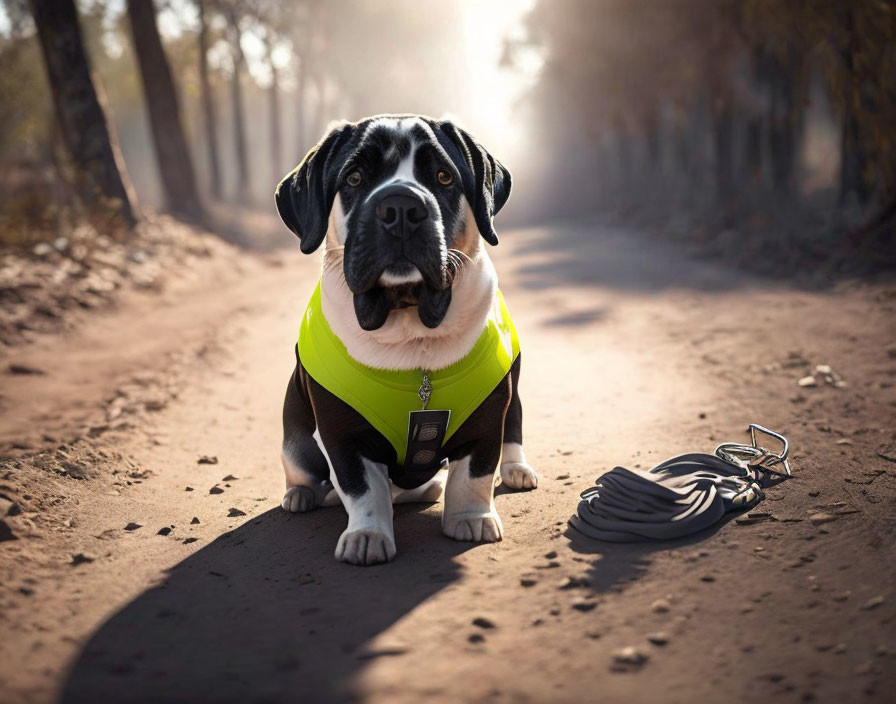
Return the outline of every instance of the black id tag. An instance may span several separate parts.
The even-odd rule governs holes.
[[[409,412],[409,428],[406,457],[404,466],[407,471],[423,471],[435,469],[440,464],[440,450],[446,434],[450,416],[450,410],[422,410]]]

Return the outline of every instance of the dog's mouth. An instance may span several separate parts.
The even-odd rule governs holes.
[[[423,286],[422,281],[402,284],[379,286],[384,290],[384,294],[389,302],[391,310],[397,310],[419,305],[421,290]]]
[[[359,324],[362,329],[369,331],[378,329],[383,326],[392,310],[400,310],[416,306],[421,321],[427,328],[436,328],[443,320],[451,301],[451,286],[456,272],[454,268],[449,266],[441,288],[433,288],[425,280],[420,281],[386,285],[378,283],[367,291],[354,294],[354,307]]]

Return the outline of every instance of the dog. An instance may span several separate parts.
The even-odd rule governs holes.
[[[504,531],[493,500],[497,467],[504,484],[513,489],[535,489],[539,478],[526,459],[522,444],[522,408],[518,392],[520,358],[515,330],[497,286],[497,275],[483,243],[498,244],[493,219],[510,196],[511,174],[465,131],[450,121],[411,115],[384,115],[332,125],[326,135],[278,185],[274,199],[281,219],[299,238],[301,251],[308,255],[324,245],[320,280],[303,319],[296,352],[297,361],[284,401],[282,460],[287,482],[281,508],[293,513],[342,502],[349,522],[337,543],[335,558],[362,566],[390,561],[396,553],[393,525],[393,501],[437,501],[444,493],[443,533],[460,541],[499,541]]]

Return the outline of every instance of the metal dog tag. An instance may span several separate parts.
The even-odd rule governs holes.
[[[450,416],[450,410],[421,410],[410,412],[408,437],[406,457],[404,467],[406,471],[420,472],[433,470],[437,468],[441,459],[440,451],[446,434]]]

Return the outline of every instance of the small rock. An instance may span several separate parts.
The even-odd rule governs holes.
[[[559,583],[558,589],[563,590],[567,590],[579,588],[586,588],[590,586],[590,582],[586,578],[576,577],[568,577]]]
[[[197,461],[197,464],[203,465],[204,464],[210,465],[214,465],[218,464],[218,460],[217,456],[213,456],[201,455]]]
[[[185,491],[189,492],[194,491],[194,488],[189,486],[187,486],[186,488],[185,486]]]
[[[246,513],[238,509],[234,508],[230,508],[228,513],[228,517],[236,517],[248,515]]]
[[[877,608],[885,603],[885,599],[881,594],[870,599],[864,603],[861,607],[862,610],[871,610]]]
[[[667,644],[669,640],[669,636],[664,632],[657,632],[647,636],[647,640],[651,643],[655,645],[662,646]]]
[[[200,523],[200,519],[199,521],[198,517],[193,517],[191,521],[191,525],[201,524]]]
[[[215,485],[217,486],[213,486],[209,491],[209,495],[210,494],[214,495],[224,493],[224,489]]]
[[[667,600],[663,599],[658,599],[651,604],[651,611],[658,613],[666,613],[670,610],[671,606]]]
[[[537,580],[533,579],[522,578],[520,581],[520,585],[524,587],[531,587],[537,584]]]
[[[544,556],[546,559],[551,560],[556,558],[558,554],[556,551],[551,551],[547,553]]]
[[[231,474],[229,474],[223,478],[222,481],[226,482],[233,481],[238,479],[239,478]]]
[[[843,602],[849,599],[851,595],[851,590],[846,590],[836,594],[832,597],[834,601]]]
[[[20,363],[10,363],[7,370],[9,374],[18,375],[45,375],[45,371],[41,369]]]
[[[701,581],[709,583],[717,581],[715,577],[711,575],[705,575],[700,577]]]
[[[871,674],[873,667],[873,662],[869,661],[857,665],[853,672],[857,675],[862,675]]]
[[[199,539],[195,537],[189,537],[181,541],[185,544],[189,544],[197,541]]]
[[[90,554],[86,553],[76,553],[71,556],[71,566],[77,566],[81,564],[90,563],[94,561],[95,557]]]
[[[166,536],[170,534],[172,530],[170,527],[166,526],[162,528],[157,532],[157,535]]]
[[[846,644],[841,642],[842,643],[839,643],[834,647],[833,652],[837,654],[842,654],[847,651],[846,650],[847,648]]]
[[[797,384],[801,387],[817,387],[817,381],[813,376],[809,375],[802,378],[798,380]]]
[[[483,634],[477,633],[473,633],[468,636],[467,640],[471,643],[480,643],[484,642],[485,638]]]
[[[0,517],[12,517],[20,514],[21,510],[20,506],[15,501],[3,494],[0,494]]]
[[[581,599],[573,602],[571,605],[572,608],[583,613],[591,611],[595,609],[598,603],[594,601],[582,600]]]
[[[138,529],[142,527],[142,525],[133,522],[129,522],[124,528],[125,531],[133,531]]]
[[[44,257],[54,251],[53,247],[48,243],[44,242],[40,242],[34,246],[33,251],[34,255],[40,257]]]
[[[831,522],[837,520],[837,516],[827,513],[823,512],[819,512],[811,515],[809,519],[812,524],[816,526]]]
[[[473,625],[483,629],[491,629],[495,628],[495,624],[490,620],[484,617],[477,617],[473,619],[472,624]]]
[[[615,650],[612,654],[614,665],[626,668],[633,667],[638,668],[644,665],[650,657],[647,654],[633,646],[629,646]]]

